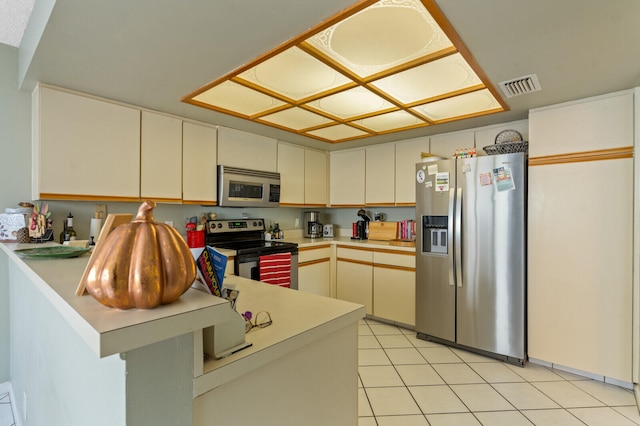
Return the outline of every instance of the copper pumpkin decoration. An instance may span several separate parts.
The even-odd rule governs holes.
[[[191,286],[196,276],[196,266],[191,252],[181,235],[172,227],[166,224],[156,222],[152,214],[155,202],[147,200],[141,204],[136,217],[129,223],[118,226],[109,234],[105,241],[98,244],[89,262],[84,285],[91,295],[104,305],[121,309],[140,308],[147,309],[170,303],[176,300]]]

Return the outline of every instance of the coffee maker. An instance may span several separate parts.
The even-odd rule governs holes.
[[[321,238],[323,235],[323,224],[319,222],[319,212],[315,211],[308,211],[304,213],[304,218],[303,223],[304,227],[304,237],[309,238]]]
[[[352,224],[352,235],[351,239],[363,240],[368,239],[370,217],[366,214],[366,210],[360,209],[357,214],[357,215],[363,219],[358,221]]]

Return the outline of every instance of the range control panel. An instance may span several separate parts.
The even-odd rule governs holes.
[[[264,219],[238,219],[234,220],[222,219],[208,220],[206,224],[207,233],[212,234],[227,233],[231,232],[235,233],[252,232],[264,232],[265,228]]]

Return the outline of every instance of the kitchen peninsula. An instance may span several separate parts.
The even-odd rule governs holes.
[[[13,391],[23,425],[126,425],[343,424],[357,424],[357,321],[364,316],[364,308],[360,305],[268,285],[229,275],[224,283],[235,285],[240,292],[237,311],[268,311],[273,319],[272,326],[248,331],[245,339],[253,346],[221,359],[203,359],[203,330],[220,323],[230,308],[228,302],[191,288],[177,302],[154,309],[121,311],[104,307],[90,296],[77,297],[74,293],[89,256],[70,259],[23,259],[14,254],[17,244],[0,244],[0,284],[9,287],[10,356]]]

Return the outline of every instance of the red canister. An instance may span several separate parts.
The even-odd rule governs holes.
[[[187,231],[187,245],[191,248],[197,248],[204,247],[205,243],[205,231],[203,230],[200,231],[195,230],[191,231]]]

